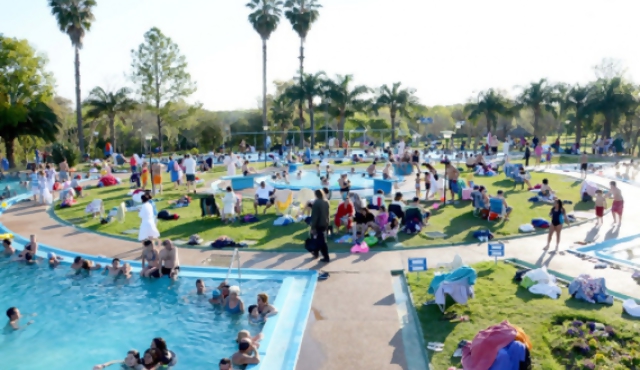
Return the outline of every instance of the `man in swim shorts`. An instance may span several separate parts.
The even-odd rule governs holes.
[[[584,151],[581,155],[580,160],[581,164],[580,168],[581,174],[583,179],[586,179],[587,175],[588,163],[588,158],[586,153]]]
[[[449,185],[449,189],[451,193],[451,200],[455,199],[455,196],[458,192],[458,185],[459,171],[450,163],[452,162],[446,162],[445,166],[446,174],[448,179]]]
[[[613,200],[611,211],[614,220],[614,224],[618,223],[621,224],[621,220],[624,207],[624,200],[622,196],[621,191],[617,186],[616,181],[610,181],[610,188],[609,197],[614,199]]]
[[[170,277],[173,280],[177,280],[178,274],[180,270],[178,254],[177,248],[173,244],[170,240],[166,240],[161,243],[164,249],[160,251],[159,256],[160,270],[154,271],[151,276],[155,277],[166,276]]]

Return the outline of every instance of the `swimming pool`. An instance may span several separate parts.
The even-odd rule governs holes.
[[[23,314],[22,324],[34,319],[34,324],[17,332],[5,331],[0,340],[0,351],[4,363],[14,370],[41,369],[91,369],[94,365],[123,358],[129,349],[146,350],[152,338],[159,336],[166,340],[170,349],[177,354],[179,361],[175,369],[214,369],[220,358],[231,356],[236,350],[235,338],[238,330],[247,329],[254,334],[262,330],[264,338],[259,349],[263,363],[252,369],[295,369],[296,362],[318,274],[312,271],[242,270],[242,281],[238,280],[237,271],[232,270],[229,284],[241,286],[245,307],[256,302],[256,294],[266,292],[280,312],[262,327],[250,325],[245,316],[233,317],[213,308],[208,302],[209,295],[199,297],[195,293],[195,280],[201,277],[210,290],[226,277],[227,269],[182,266],[180,279],[174,283],[167,279],[141,280],[135,272],[130,281],[112,279],[94,272],[89,276],[70,275],[68,264],[52,270],[43,262],[33,266],[8,261],[0,258],[0,312],[16,305]],[[70,262],[75,254],[40,244],[39,256],[43,257],[52,250]],[[107,258],[83,256],[103,264],[110,262]],[[20,248],[27,240],[16,235],[14,242]],[[132,261],[133,270],[139,268],[139,262]],[[0,223],[0,233],[9,232]]]
[[[305,188],[314,189],[322,189],[324,186],[319,178],[327,176],[325,171],[321,171],[320,176],[314,171],[301,170],[299,179],[297,173],[293,173],[289,174],[289,183],[279,180],[273,180],[271,176],[267,177],[256,177],[256,183],[264,181],[269,185],[276,189],[283,189],[300,190]],[[375,176],[371,177],[363,172],[350,173],[348,170],[343,171],[335,171],[329,175],[329,190],[336,191],[341,190],[338,181],[342,173],[347,173],[350,181],[352,190],[373,189],[373,178],[382,179],[382,172],[377,172]],[[403,179],[402,178],[396,178],[388,181],[397,182]]]
[[[640,234],[618,239],[610,239],[600,243],[575,249],[573,252],[580,253],[606,260],[631,266],[635,268],[640,268]]]

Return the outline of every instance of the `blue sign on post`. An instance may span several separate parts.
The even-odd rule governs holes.
[[[408,261],[408,268],[409,272],[416,272],[427,271],[427,259],[425,258],[409,258]],[[419,278],[419,273],[418,275],[418,280]]]
[[[495,262],[497,265],[497,258],[500,257],[504,257],[505,253],[505,247],[503,243],[499,242],[494,242],[496,243],[488,243],[488,255],[489,257],[493,257],[495,258]]]

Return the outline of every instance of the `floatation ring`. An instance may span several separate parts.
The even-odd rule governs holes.
[[[0,234],[0,239],[13,239],[13,234],[9,233],[4,233],[6,234]]]
[[[2,204],[0,206],[3,208],[7,208],[8,206],[6,202],[2,202]]]

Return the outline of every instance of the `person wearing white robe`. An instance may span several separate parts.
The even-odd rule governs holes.
[[[142,200],[143,203],[139,211],[139,216],[141,220],[139,231],[138,240],[141,241],[149,239],[155,239],[160,237],[160,233],[156,225],[156,216],[155,216],[152,204],[149,202],[151,198],[146,195],[143,195]]]
[[[237,197],[230,186],[226,188],[226,193],[223,199],[223,212],[224,218],[228,224],[235,220],[235,208],[237,201]]]
[[[236,174],[236,164],[237,160],[236,159],[235,154],[231,153],[225,157],[224,162],[223,162],[226,167],[227,165],[227,172],[228,176],[235,176]]]
[[[400,158],[404,155],[405,149],[405,144],[404,139],[401,139],[399,143],[398,144],[398,158]]]

